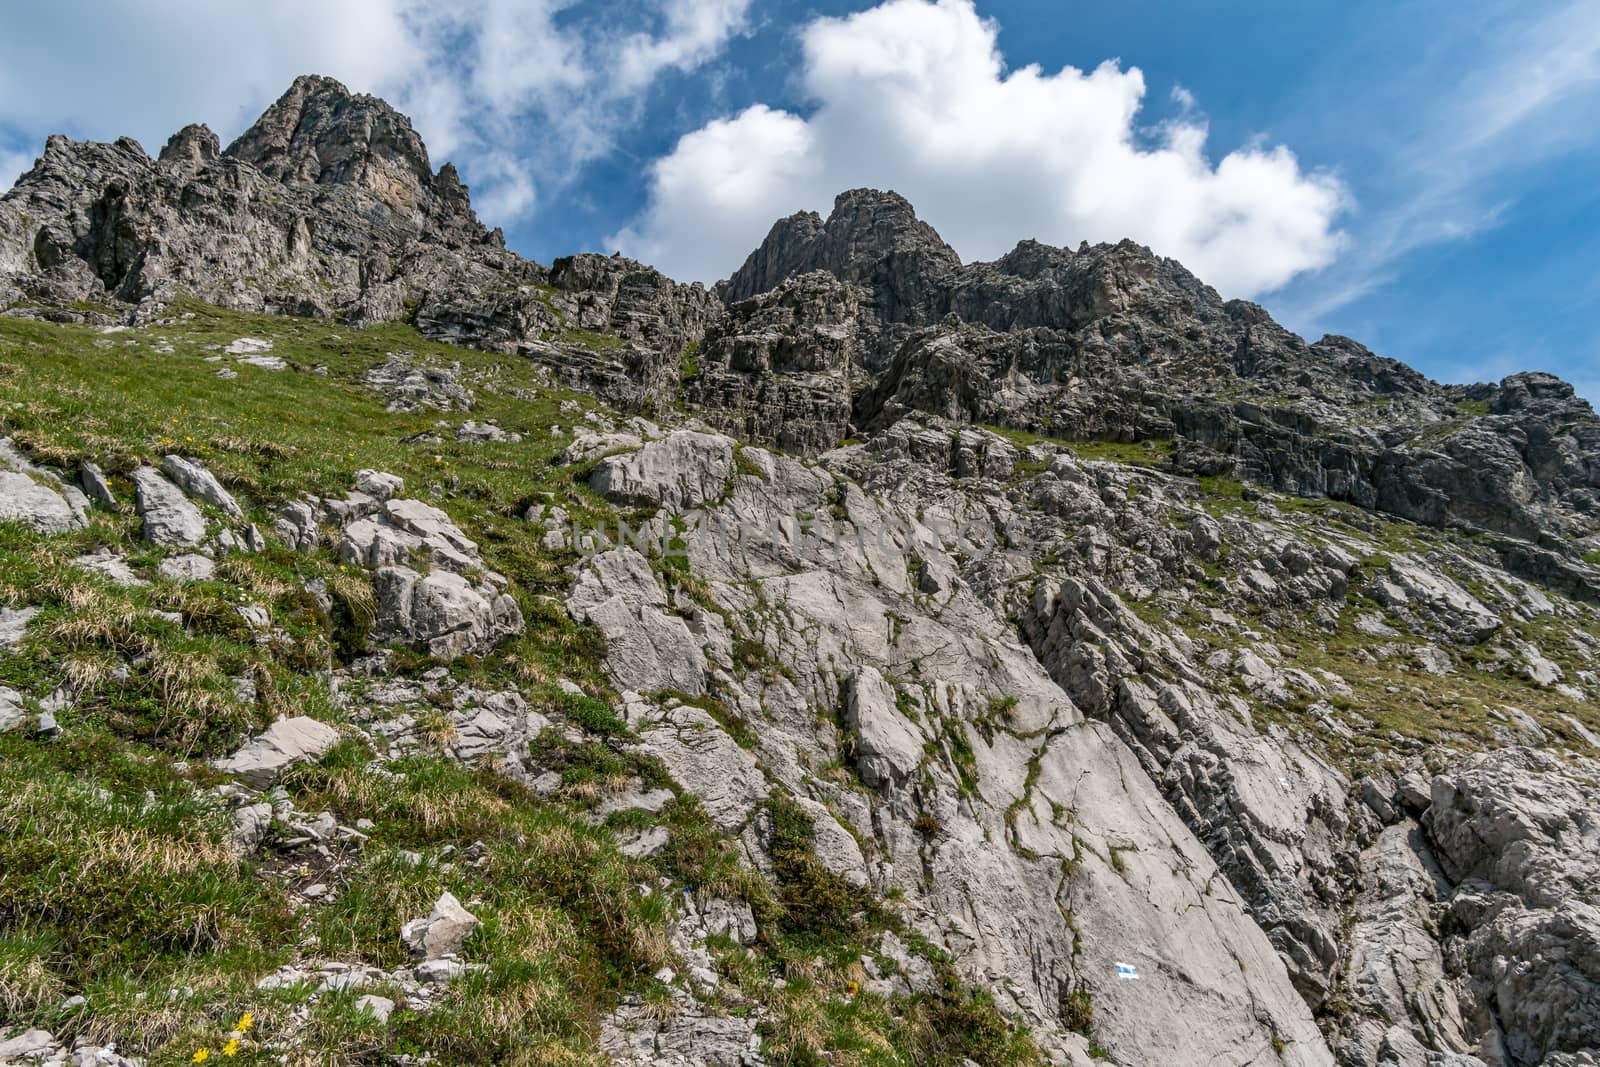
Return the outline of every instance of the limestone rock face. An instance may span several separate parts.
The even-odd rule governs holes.
[[[856,369],[856,335],[860,328],[860,289],[821,271],[788,278],[774,289],[732,305],[723,319],[710,327],[700,347],[694,376],[685,384],[686,399],[705,411],[705,417],[719,428],[746,439],[769,443],[785,450],[805,454],[824,452],[848,435],[851,415],[852,377]]]
[[[448,570],[435,570],[424,576],[406,567],[386,566],[375,571],[374,583],[379,606],[378,624],[373,637],[380,642],[399,641],[444,660],[485,653],[524,629],[520,612],[511,596],[473,585],[466,577]]]
[[[61,473],[35,464],[7,437],[0,440],[0,462],[6,469],[0,469],[0,520],[17,521],[40,533],[59,533],[83,528],[86,524],[90,500],[78,486],[68,481]]]
[[[24,473],[13,471],[0,471],[0,519],[18,521],[40,532],[57,533],[79,528],[84,524],[82,516],[72,508],[60,492],[36,481]]]
[[[1457,884],[1448,902],[1449,930],[1445,951],[1463,962],[1473,987],[1492,1012],[1493,1026],[1484,1043],[1514,1065],[1537,1064],[1558,1053],[1579,1053],[1600,1048],[1600,822],[1595,800],[1600,768],[1593,760],[1566,764],[1544,753],[1514,748],[1491,753],[1462,770],[1435,778],[1425,823],[1435,843],[1441,868]]]
[[[432,195],[435,179],[424,144],[406,119],[382,101],[369,96],[349,94],[342,85],[328,78],[303,75],[247,130],[226,149],[225,156],[246,162],[274,181],[352,186],[390,208],[397,215],[419,221],[436,197]]]
[[[964,264],[898,195],[861,190],[841,195],[828,219],[801,214],[781,221],[720,291],[731,306],[727,330],[754,313],[745,306],[761,295],[781,303],[780,287],[819,269],[862,291],[852,345],[854,426],[878,430],[913,412],[1080,438],[1171,441],[1173,468],[1184,473],[1239,476],[1285,492],[1343,500],[1433,525],[1464,524],[1526,542],[1580,538],[1600,529],[1600,421],[1567,384],[1549,376],[1514,376],[1495,386],[1443,387],[1347,338],[1330,336],[1311,344],[1281,328],[1257,305],[1222,298],[1177,263],[1129,241],[1069,250],[1026,241],[994,262]],[[741,426],[763,440],[811,450],[783,431],[779,415],[796,408],[783,375],[757,370],[735,385],[721,369],[705,381],[707,404],[777,395],[777,413]],[[1551,570],[1555,562],[1508,544],[1506,554],[1527,572]],[[1568,548],[1569,586],[1593,588],[1600,577],[1583,569]],[[814,327],[799,316],[789,330],[799,339]],[[762,340],[763,349],[781,349],[781,340]]]
[[[855,734],[858,764],[863,781],[870,786],[886,785],[898,778],[903,780],[920,766],[925,741],[896,707],[896,696],[878,671],[871,667],[863,667],[851,677],[846,724]]]
[[[506,591],[507,579],[487,568],[476,545],[445,511],[415,499],[400,497],[405,482],[393,474],[368,469],[356,473],[357,489],[340,499],[293,501],[279,505],[275,531],[288,546],[302,550],[316,544],[320,519],[337,530],[336,558],[371,573],[377,608],[370,638],[379,643],[397,642],[445,660],[488,653],[501,643],[524,632],[525,623],[515,598]]]
[[[1349,966],[1350,990],[1358,1005],[1342,1049],[1348,1062],[1366,1064],[1386,1062],[1413,1031],[1427,1035],[1435,1051],[1461,1055],[1463,1064],[1481,1062],[1468,1056],[1476,1044],[1468,1037],[1473,1025],[1464,1017],[1454,982],[1446,971],[1443,951],[1431,928],[1435,907],[1451,889],[1432,854],[1421,827],[1409,819],[1387,827],[1361,858],[1366,883],[1358,899]]]
[[[897,193],[858,188],[839,195],[826,222],[812,212],[795,215],[776,223],[763,243],[723,286],[723,298],[734,303],[774,288],[790,277],[812,271],[827,271],[843,281],[860,285],[869,293],[877,316],[887,322],[916,321],[936,314],[937,292],[960,268],[959,256],[943,241],[932,227],[916,218],[913,206]]]
[[[628,546],[594,556],[576,582],[567,600],[567,609],[575,620],[593,623],[607,639],[608,667],[620,689],[640,692],[677,691],[696,697],[705,691],[705,658],[702,644],[682,617],[668,612],[667,599],[644,557]]]
[[[163,148],[158,158],[161,163],[188,163],[203,166],[215,160],[221,152],[218,136],[204,124],[192,124],[186,126],[171,137]]]
[[[201,125],[184,127],[154,160],[131,138],[104,145],[51,136],[38,163],[0,201],[0,305],[20,304],[31,314],[67,319],[105,316],[72,308],[85,300],[127,306],[126,318],[149,318],[182,293],[235,309],[346,319],[353,325],[410,319],[432,338],[538,359],[570,383],[602,393],[615,403],[645,408],[669,402],[676,390],[680,357],[722,307],[703,286],[680,285],[644,265],[617,257],[575,256],[545,268],[505,251],[499,231],[487,231],[471,209],[468,191],[450,163],[433,170],[426,148],[405,117],[377,98],[352,93],[331,78],[303,76],[226,150],[218,153],[215,135]]]
[[[741,748],[712,715],[696,707],[629,698],[626,715],[643,752],[658,757],[724,827],[738,829],[759,870],[766,840],[757,806],[774,784],[789,790],[815,826],[818,856],[843,879],[902,895],[917,931],[951,953],[964,973],[985,982],[1062,1062],[1088,1062],[1086,1042],[1061,1024],[1062,999],[1075,988],[1094,996],[1096,1042],[1130,1062],[1216,1058],[1219,1062],[1331,1064],[1331,1055],[1273,947],[1207,853],[1110,728],[1086,719],[1005,622],[957,579],[956,545],[934,531],[942,504],[912,481],[895,501],[869,493],[845,476],[746,446],[744,459],[760,476],[740,477],[685,516],[688,565],[708,586],[718,620],[669,614],[672,602],[642,556],[626,547],[585,559],[567,604],[574,618],[595,621],[607,639],[607,665],[621,688],[707,694],[750,724],[754,752]],[[719,625],[758,637],[782,673],[730,671]],[[713,450],[685,450],[676,482],[718,482],[725,471]],[[806,769],[834,763],[859,767],[868,794],[834,785]],[[817,713],[817,707],[838,707],[843,732]],[[772,517],[810,515],[805,533]],[[1116,978],[1121,962],[1138,968],[1137,983]],[[1271,1047],[1274,1032],[1285,1042],[1281,1060]],[[962,461],[983,470],[975,449]]]
[[[163,459],[162,470],[166,476],[189,496],[200,500],[217,508],[229,518],[236,521],[243,518],[243,511],[230,493],[222,487],[213,474],[197,461],[169,454]]]

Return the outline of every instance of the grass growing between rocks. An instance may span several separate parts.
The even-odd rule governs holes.
[[[981,427],[1003,437],[1019,448],[1025,449],[1037,445],[1042,445],[1069,449],[1079,460],[1111,462],[1134,466],[1156,467],[1165,466],[1176,449],[1172,440],[1152,439],[1136,442],[1127,442],[1098,439],[1082,439],[1015,429],[996,425],[986,424]]]
[[[1127,604],[1143,620],[1160,629],[1174,624],[1211,648],[1242,649],[1266,642],[1282,654],[1278,666],[1303,670],[1323,681],[1334,675],[1341,683],[1320,694],[1299,687],[1288,702],[1252,697],[1252,714],[1259,728],[1284,727],[1311,737],[1341,765],[1358,772],[1395,762],[1396,754],[1422,752],[1432,744],[1477,751],[1499,746],[1518,733],[1519,712],[1538,724],[1550,743],[1583,751],[1588,748],[1571,721],[1600,730],[1600,716],[1593,704],[1532,680],[1516,645],[1526,642],[1558,664],[1569,682],[1591,666],[1576,653],[1578,635],[1600,647],[1600,613],[1576,601],[1562,605],[1563,617],[1546,615],[1522,622],[1506,595],[1460,576],[1460,585],[1502,615],[1503,625],[1479,645],[1451,642],[1423,615],[1412,623],[1393,615],[1366,593],[1368,581],[1385,575],[1393,559],[1409,555],[1451,574],[1476,557],[1492,569],[1499,564],[1466,532],[1421,526],[1361,510],[1342,502],[1294,497],[1260,490],[1245,494],[1239,482],[1201,478],[1198,505],[1215,517],[1269,521],[1308,546],[1335,545],[1360,558],[1335,621],[1312,619],[1309,605],[1285,606],[1237,597],[1240,577],[1259,563],[1234,552],[1205,567],[1206,581],[1193,587],[1200,596],[1152,598]],[[1447,674],[1428,673],[1417,657],[1431,646],[1446,650],[1452,663]],[[1206,616],[1207,606],[1240,615],[1256,635],[1248,638]],[[1355,620],[1366,613],[1384,618],[1398,632],[1385,638],[1357,630]]]
[[[758,944],[730,949],[729,969],[774,1006],[766,1053],[773,1064],[1008,1064],[1032,1061],[1032,1044],[947,972],[939,991],[893,1001],[858,991],[860,959],[886,919],[863,893],[826,874],[811,851],[808,824],[780,802],[782,874],[775,886],[752,871],[694,797],[679,794],[659,812],[590,817],[597,799],[626,784],[673,788],[660,767],[633,754],[601,664],[604,644],[547,598],[564,593],[576,552],[543,546],[544,529],[520,517],[533,504],[559,506],[588,527],[616,517],[573,469],[553,462],[595,401],[548,385],[532,363],[430,343],[406,325],[354,330],[324,322],[245,315],[189,303],[161,323],[118,333],[0,318],[0,429],[37,462],[72,475],[85,460],[103,467],[120,502],[84,530],[49,538],[0,522],[0,605],[39,608],[19,645],[0,657],[0,683],[27,695],[30,718],[54,689],[70,692],[52,736],[26,728],[0,737],[0,1019],[105,1043],[158,1064],[187,1063],[198,1047],[218,1052],[243,1011],[255,1022],[231,1063],[356,1064],[426,1053],[438,1064],[598,1064],[599,1019],[629,992],[671,1011],[655,972],[674,963],[668,926],[684,889],[749,903],[762,922]],[[309,494],[342,497],[362,467],[400,474],[410,495],[440,506],[478,542],[486,564],[509,578],[528,632],[485,657],[443,664],[460,683],[517,691],[560,724],[533,745],[532,762],[560,778],[553,794],[538,797],[491,763],[469,767],[429,751],[381,761],[342,711],[325,673],[363,651],[375,616],[369,582],[334,560],[330,545],[220,558],[214,579],[178,584],[156,571],[167,552],[141,543],[128,472],[171,453],[197,457],[238,497],[249,518],[270,531],[269,504]],[[329,811],[341,825],[369,819],[366,840],[313,867],[274,847],[241,854],[210,763],[281,715],[308,715],[336,725],[346,738],[320,761],[291,772],[279,793],[303,813]],[[401,1006],[385,1026],[355,1012],[355,991],[316,994],[311,984],[264,990],[256,983],[286,964],[331,959],[392,969],[406,962],[398,931],[448,889],[483,919],[463,958],[481,968],[455,981],[425,1013]],[[472,411],[393,412],[361,378],[396,352],[420,366],[451,367],[477,398]],[[237,364],[219,348],[244,335],[270,340],[283,371]],[[70,561],[108,547],[146,584],[122,585]],[[524,435],[520,443],[457,443],[453,428],[470,417]],[[618,833],[662,826],[668,843],[648,861],[619,852]],[[442,664],[401,651],[396,673],[413,678]],[[311,905],[299,892],[321,880],[332,897]],[[559,680],[576,681],[586,696],[565,694]]]

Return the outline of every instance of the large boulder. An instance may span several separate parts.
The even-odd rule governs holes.
[[[637,451],[602,459],[590,476],[590,486],[605,499],[623,506],[664,508],[676,512],[693,509],[723,496],[734,473],[734,441],[726,436],[683,430],[644,445]]]
[[[131,473],[136,492],[136,509],[142,520],[144,540],[153,545],[190,548],[200,545],[206,539],[207,525],[205,517],[180,489],[153,467],[143,466]]]
[[[61,533],[82,528],[86,524],[83,514],[72,507],[62,493],[21,472],[0,469],[0,519],[20,522],[41,533]]]
[[[388,566],[379,569],[373,577],[379,608],[374,638],[381,642],[398,641],[443,660],[487,653],[503,641],[524,632],[524,621],[514,598],[485,585],[474,586],[468,579],[452,571],[436,570],[424,576],[406,567]]]

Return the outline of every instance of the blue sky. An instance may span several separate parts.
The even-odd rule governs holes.
[[[1131,236],[1181,260],[1229,296],[1250,296],[1300,333],[1342,332],[1447,382],[1496,378],[1524,367],[1557,371],[1600,400],[1600,3],[1483,0],[1319,3],[1014,0],[632,0],[485,0],[471,9],[452,0],[282,0],[274,6],[161,0],[125,5],[72,0],[6,12],[0,42],[0,186],[29,164],[46,132],[104,139],[131,133],[152,151],[185,121],[206,120],[226,139],[237,133],[300,72],[323,72],[388,98],[412,115],[438,162],[457,161],[486,220],[505,227],[510,245],[541,262],[574,250],[621,248],[684,278],[728,275],[776,217],[801,208],[825,209],[834,191],[856,183],[899,187],[967,258],[989,258],[1027,236],[1062,244]]]

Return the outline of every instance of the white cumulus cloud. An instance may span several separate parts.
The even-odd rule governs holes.
[[[1334,260],[1344,240],[1335,224],[1348,198],[1335,177],[1305,171],[1287,147],[1250,143],[1213,162],[1206,153],[1207,127],[1186,106],[1184,117],[1145,131],[1136,122],[1147,89],[1141,71],[1110,60],[1088,73],[1069,66],[1050,74],[1037,66],[1008,69],[998,49],[996,27],[978,15],[971,0],[891,0],[844,18],[818,18],[803,29],[803,84],[815,107],[807,117],[759,105],[692,131],[652,167],[649,205],[639,221],[614,237],[616,245],[680,277],[710,280],[730,274],[776,218],[803,209],[826,210],[837,191],[863,185],[894,189],[907,197],[966,259],[992,258],[1028,236],[1058,244],[1133,238],[1183,262],[1230,297],[1258,294]]]

